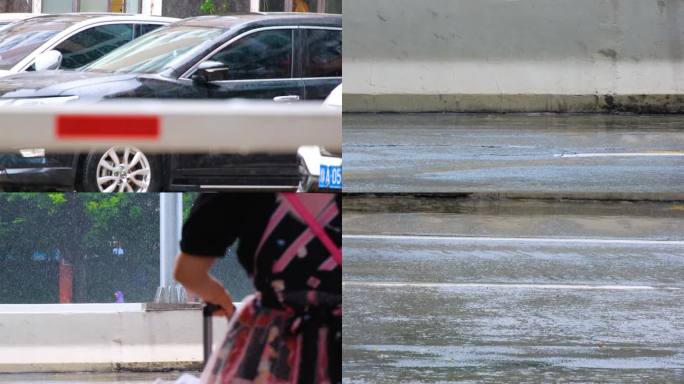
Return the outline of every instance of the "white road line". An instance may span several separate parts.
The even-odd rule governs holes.
[[[553,244],[574,243],[604,245],[655,245],[678,246],[684,246],[684,241],[670,240],[641,240],[633,239],[569,238],[543,238],[487,237],[433,236],[428,235],[424,236],[416,235],[359,235],[345,234],[342,239],[355,240],[383,240],[406,241],[432,241],[455,242],[467,243],[478,242],[484,243],[489,242],[537,243],[549,243]]]
[[[538,289],[561,290],[619,290],[623,291],[644,290],[679,290],[682,288],[674,287],[662,287],[646,286],[624,285],[586,285],[580,284],[576,285],[570,284],[525,284],[481,283],[421,283],[399,282],[379,282],[357,281],[344,281],[342,285],[349,286],[376,287],[405,287],[428,288],[484,288],[507,289]]]
[[[554,157],[559,158],[590,158],[613,157],[684,157],[684,152],[680,151],[662,151],[658,152],[635,152],[613,153],[572,153],[554,154]]]

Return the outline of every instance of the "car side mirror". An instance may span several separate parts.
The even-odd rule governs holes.
[[[205,61],[199,65],[198,69],[192,77],[192,79],[195,83],[202,84],[206,84],[211,82],[218,81],[226,80],[230,77],[228,77],[229,68],[222,63],[217,61]]]
[[[60,68],[63,56],[60,51],[54,50],[49,50],[38,55],[35,60],[35,71],[55,70]]]

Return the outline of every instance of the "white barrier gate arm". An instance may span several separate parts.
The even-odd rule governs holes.
[[[306,145],[317,145],[335,152],[341,153],[341,111],[324,108],[320,103],[276,104],[272,102],[254,101],[183,101],[128,100],[97,103],[75,103],[59,105],[24,106],[0,106],[0,151],[14,151],[25,148],[42,148],[54,152],[86,151],[96,148],[125,144],[151,152],[175,153],[185,152],[276,153],[295,153],[299,147]]]

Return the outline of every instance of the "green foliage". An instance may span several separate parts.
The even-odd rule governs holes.
[[[159,194],[154,194],[20,193],[0,194],[0,303],[15,302],[56,302],[57,295],[58,262],[54,255],[58,255],[74,266],[74,297],[76,302],[112,302],[114,290],[125,291],[127,301],[148,301],[152,299],[158,282],[159,264]],[[34,259],[33,254],[49,255],[47,260]],[[124,250],[124,254],[115,254],[114,249],[119,247]]]
[[[74,302],[113,302],[113,292],[120,290],[124,292],[127,302],[146,302],[152,300],[159,282],[159,194],[17,193],[0,193],[0,303],[58,303],[59,256],[74,267]],[[240,267],[237,258],[231,257],[216,264],[214,270],[232,292],[239,297],[251,291],[251,284]],[[186,219],[198,193],[184,193],[183,198],[183,212]],[[46,260],[37,260],[32,256],[37,253],[48,255]],[[123,254],[117,254],[116,249],[124,250]]]
[[[194,192],[190,192],[188,193],[184,193],[182,197],[183,211],[183,220],[185,221],[188,217],[190,213],[193,204],[199,193]]]
[[[225,14],[230,12],[230,0],[204,0],[200,6],[200,10],[203,14],[212,15]]]
[[[48,193],[48,198],[55,204],[61,204],[66,202],[66,199],[63,193]]]
[[[214,14],[215,10],[215,5],[213,0],[204,0],[200,7],[200,10],[205,14]]]

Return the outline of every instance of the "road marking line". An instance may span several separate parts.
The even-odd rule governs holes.
[[[576,285],[568,284],[515,284],[493,283],[420,283],[398,282],[378,282],[356,281],[344,281],[342,285],[353,286],[382,287],[406,287],[429,288],[490,288],[507,289],[511,288],[516,289],[546,289],[561,290],[565,289],[570,290],[620,290],[624,291],[641,290],[679,290],[682,288],[674,287],[634,286],[628,285],[584,285],[580,284]]]
[[[554,154],[554,157],[559,158],[590,158],[597,157],[595,158],[606,157],[684,157],[684,152],[680,151],[659,151],[655,152],[635,152],[613,153],[572,153]]]
[[[614,245],[618,244],[623,245],[661,245],[684,246],[684,241],[670,240],[646,240],[624,239],[602,239],[580,238],[524,238],[502,237],[471,237],[449,236],[432,236],[428,235],[424,236],[416,235],[359,235],[345,234],[342,239],[355,240],[386,240],[409,241],[437,241],[460,242],[464,243],[473,242],[507,242],[530,243],[550,243],[555,244],[570,243],[593,244]]]

